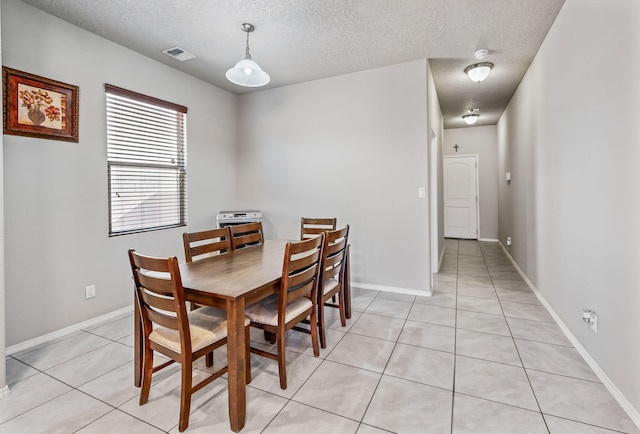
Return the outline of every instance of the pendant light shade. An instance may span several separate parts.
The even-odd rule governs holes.
[[[231,82],[238,85],[248,87],[258,87],[266,85],[270,82],[270,76],[265,72],[261,68],[257,63],[249,59],[243,59],[236,63],[234,67],[230,69],[226,72],[226,78]]]
[[[483,63],[478,63],[467,67],[464,72],[468,75],[471,80],[475,82],[480,82],[486,79],[491,71],[494,65],[489,62],[481,62]]]
[[[258,87],[266,85],[270,82],[270,76],[255,62],[251,58],[249,50],[249,33],[254,31],[255,27],[251,24],[245,22],[240,28],[247,33],[246,48],[245,58],[237,62],[233,68],[227,70],[226,77],[229,81],[237,85],[247,87]]]

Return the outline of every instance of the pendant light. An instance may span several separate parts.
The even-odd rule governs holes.
[[[231,82],[237,85],[247,87],[258,87],[266,85],[270,82],[270,76],[255,62],[251,58],[249,47],[249,33],[253,32],[256,28],[251,24],[247,23],[243,23],[240,29],[247,33],[245,58],[237,62],[233,68],[229,69],[226,73],[226,78]]]

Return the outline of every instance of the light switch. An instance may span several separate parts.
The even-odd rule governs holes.
[[[426,196],[426,191],[425,187],[419,187],[418,190],[418,197],[421,198],[425,198]]]
[[[512,181],[511,180],[511,176],[510,172],[506,172],[505,176],[505,180],[508,182]]]

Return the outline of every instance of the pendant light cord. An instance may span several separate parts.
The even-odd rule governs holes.
[[[249,31],[246,31],[247,36],[246,43],[246,50],[245,59],[247,59],[251,60],[251,56],[249,50]]]

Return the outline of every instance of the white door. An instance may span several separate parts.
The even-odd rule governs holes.
[[[478,239],[478,220],[477,212],[478,207],[477,172],[477,156],[444,156],[444,209],[445,237],[449,238],[472,239]]]

